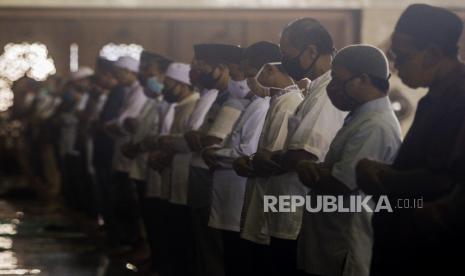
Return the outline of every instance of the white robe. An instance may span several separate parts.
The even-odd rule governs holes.
[[[187,173],[190,157],[190,152],[182,152],[174,155],[170,168],[166,168],[162,173],[162,190],[165,195],[167,195],[170,202],[176,204],[187,204],[187,181],[188,171]],[[189,130],[188,126],[188,122],[192,112],[199,98],[199,93],[193,93],[193,94],[181,101],[175,106],[173,123],[172,123],[169,136],[173,137],[176,140],[183,139],[183,135]]]
[[[139,143],[145,139],[145,138],[154,136],[159,134],[160,126],[160,112],[159,112],[161,101],[160,99],[148,99],[142,109],[140,114],[137,119],[138,123],[138,126],[135,133],[132,135],[131,140],[132,143]],[[131,179],[142,181],[146,180],[148,171],[147,162],[149,153],[142,153],[132,160],[129,174]]]
[[[258,152],[265,150],[271,152],[282,150],[287,136],[288,128],[288,118],[294,114],[296,108],[303,101],[303,96],[300,90],[297,86],[293,86],[285,88],[288,92],[278,97],[272,97],[271,102],[260,138],[258,148]],[[266,189],[267,178],[259,177],[253,177],[247,179],[247,187],[242,218],[243,223],[241,233],[241,237],[256,243],[263,244],[269,244],[270,240],[266,230],[265,214],[263,210],[263,199]]]
[[[288,125],[288,136],[284,150],[304,150],[316,156],[319,161],[323,161],[331,143],[337,132],[343,124],[346,113],[341,111],[334,107],[327,95],[326,88],[332,78],[329,71],[310,83],[309,91],[304,100],[297,108],[295,114],[289,118]],[[283,239],[296,240],[300,231],[302,216],[302,207],[293,212],[288,213],[280,212],[275,213],[271,212],[266,213],[267,228],[262,231],[268,231],[269,235],[273,237]],[[276,196],[277,197],[281,195],[290,196],[296,195],[303,196],[307,194],[308,190],[305,186],[301,184],[295,171],[270,177],[268,181],[266,195]]]
[[[116,125],[119,129],[122,134],[121,136],[116,137],[115,142],[113,161],[113,166],[114,170],[121,172],[129,173],[131,162],[132,161],[125,157],[124,156],[121,151],[121,147],[125,144],[130,141],[130,135],[124,129],[123,124],[126,118],[137,118],[141,111],[144,105],[148,98],[144,95],[143,87],[136,80],[131,86],[124,88],[127,90],[126,95],[123,106],[120,113],[118,117],[112,121],[107,123],[107,125]]]
[[[237,157],[248,156],[256,152],[259,140],[269,105],[269,97],[265,98],[257,98],[250,103],[239,119],[233,131],[225,143],[223,148],[219,149],[215,154],[220,164],[220,168],[216,169],[213,175],[212,201],[209,222],[209,226],[218,229],[239,232],[241,215],[244,200],[247,178],[241,177],[236,174],[232,168],[232,163]]]

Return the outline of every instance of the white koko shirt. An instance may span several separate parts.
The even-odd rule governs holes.
[[[209,226],[218,229],[239,232],[241,215],[244,200],[247,178],[238,176],[232,168],[232,163],[237,157],[248,156],[256,152],[260,136],[269,106],[270,97],[264,98],[256,98],[249,104],[244,112],[239,119],[231,134],[225,142],[224,147],[216,151],[215,155],[219,161],[220,167],[215,170],[213,176],[212,201],[209,222]]]
[[[178,135],[173,137],[174,139],[174,146],[176,154],[174,155],[173,160],[177,164],[172,167],[171,181],[173,186],[172,189],[177,192],[171,194],[170,202],[177,204],[186,205],[187,201],[189,169],[192,157],[192,153],[183,135]],[[216,99],[218,95],[218,90],[213,89],[211,90],[204,90],[200,93],[200,97],[197,101],[186,123],[186,131],[197,130],[203,123],[209,110]]]
[[[190,157],[184,157],[183,155],[190,155],[190,153],[186,153],[182,154],[175,154],[170,167],[162,171],[162,190],[167,195],[169,195],[169,202],[177,204],[187,204],[187,186],[185,183],[188,179],[181,178],[177,171],[183,170],[188,166]],[[184,134],[189,130],[188,126],[188,122],[191,115],[199,98],[199,94],[195,92],[174,106],[174,115],[173,122],[171,126],[169,136],[171,136],[177,140],[183,138]],[[182,161],[187,159],[189,161]]]
[[[303,100],[303,96],[298,86],[294,85],[284,88],[287,92],[281,95],[272,97],[271,102],[260,138],[258,148],[258,152],[262,151],[275,152],[283,149],[286,139],[288,131],[288,120],[294,113],[297,107]],[[266,230],[265,219],[265,215],[263,211],[263,198],[266,188],[268,178],[258,177],[253,177],[247,179],[247,187],[242,217],[242,224],[241,237],[256,243],[263,244],[269,244],[269,237]]]
[[[116,119],[112,121],[107,123],[107,125],[115,124],[119,128],[121,133],[125,133],[120,136],[116,137],[115,142],[115,146],[113,160],[113,166],[116,171],[129,173],[131,161],[122,154],[121,149],[122,145],[126,144],[130,139],[130,135],[125,131],[123,126],[125,119],[130,118],[137,118],[139,115],[145,103],[148,99],[144,93],[143,88],[137,80],[131,86],[125,87],[126,92],[124,101],[123,106],[119,115]]]
[[[371,213],[364,212],[304,212],[302,230],[299,237],[298,250],[299,267],[311,274],[334,276],[368,276],[371,261],[372,241]],[[401,143],[401,131],[400,126],[387,97],[383,97],[366,103],[348,115],[344,127],[338,132],[329,149],[324,163],[330,167],[332,176],[344,184],[352,191],[350,195],[364,195],[357,188],[355,170],[358,161],[365,158],[387,163],[391,163],[395,158]],[[349,195],[344,195],[345,207],[349,206]]]
[[[136,131],[131,137],[131,143],[135,143],[134,144],[142,142],[145,138],[154,136],[159,135],[161,118],[160,117],[160,105],[162,104],[161,99],[148,99],[142,109],[140,114],[137,119],[138,123]],[[129,174],[131,179],[142,181],[146,180],[148,168],[147,165],[148,157],[149,153],[142,153],[137,156],[132,160]]]
[[[347,113],[339,110],[334,106],[328,97],[326,92],[326,88],[331,79],[330,70],[310,83],[309,91],[302,103],[298,106],[294,115],[288,119],[288,136],[284,150],[304,150],[316,156],[320,162],[323,161],[331,143],[337,132],[342,126]],[[283,239],[296,240],[300,231],[302,215],[302,208],[297,208],[296,212],[286,213],[274,213],[270,212],[266,213],[266,221],[268,229],[263,229],[264,232],[268,231],[270,236]],[[300,183],[296,171],[270,177],[268,181],[266,195],[281,196],[297,195],[304,196],[308,193],[308,189]]]

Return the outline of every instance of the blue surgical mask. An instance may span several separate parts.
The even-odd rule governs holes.
[[[164,87],[164,84],[159,81],[158,80],[156,77],[151,77],[147,79],[147,88],[153,93],[157,95],[161,95],[162,91]]]

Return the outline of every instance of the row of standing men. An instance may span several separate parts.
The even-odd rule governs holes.
[[[190,65],[173,61],[165,56],[144,51],[139,61],[125,55],[114,62],[98,58],[95,73],[83,67],[72,75],[72,87],[64,95],[56,116],[60,127],[58,151],[62,162],[64,195],[72,205],[87,205],[89,192],[95,196],[96,208],[103,217],[109,239],[115,243],[135,246],[146,241],[150,245],[152,270],[162,275],[357,275],[390,275],[447,270],[460,265],[455,254],[448,254],[463,241],[459,234],[463,226],[463,187],[465,96],[465,67],[457,58],[457,47],[462,28],[461,20],[450,11],[426,5],[411,5],[401,16],[394,31],[390,53],[402,81],[412,87],[427,87],[431,90],[420,102],[413,126],[402,143],[400,126],[388,98],[390,72],[388,59],[380,49],[369,45],[350,45],[336,52],[329,32],[314,18],[301,18],[289,23],[281,33],[280,45],[261,41],[244,48],[225,44],[199,44],[194,46],[195,57]],[[307,212],[303,205],[290,212],[265,212],[265,197],[336,195],[349,202],[351,197],[366,194],[392,199],[425,197],[428,208],[373,214],[367,211],[348,213]],[[91,179],[92,187],[85,190],[86,177]],[[421,18],[426,15],[432,24],[424,25]]]

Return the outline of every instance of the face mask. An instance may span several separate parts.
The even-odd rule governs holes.
[[[203,87],[207,89],[211,89],[215,88],[216,85],[221,77],[221,74],[219,77],[215,78],[214,78],[212,74],[213,74],[214,70],[212,72],[208,73],[200,73],[198,76],[198,81]]]
[[[291,59],[283,58],[282,64],[285,69],[290,76],[295,80],[298,81],[304,78],[312,69],[319,57],[319,53],[317,56],[312,62],[308,68],[303,69],[301,68],[300,59],[301,56],[306,49],[303,49],[297,56]]]
[[[174,103],[177,102],[179,93],[179,91],[176,91],[176,87],[179,85],[176,85],[171,88],[168,88],[164,87],[162,91],[163,97],[164,95],[164,100],[165,100],[170,103]]]
[[[199,72],[196,70],[191,68],[189,72],[189,77],[190,81],[193,85],[198,86],[199,84],[202,85],[199,82]]]
[[[245,97],[250,91],[250,89],[247,84],[247,80],[246,79],[241,81],[235,81],[231,79],[230,79],[228,83],[228,90],[231,96],[235,98],[239,98],[240,99]]]
[[[344,81],[342,85],[342,89],[343,93],[342,94],[344,98],[344,102],[345,101],[351,105],[356,106],[362,103],[360,103],[360,102],[349,94],[346,88],[347,84],[351,81],[359,77],[360,76],[356,76],[349,78],[350,79]]]
[[[164,87],[163,83],[159,82],[157,78],[155,77],[151,77],[147,79],[147,84],[146,82],[147,87],[150,91],[151,92],[156,95],[160,95],[162,92]]]
[[[260,76],[264,69],[267,64],[273,66],[280,66],[281,64],[281,62],[271,62],[273,63],[268,63],[263,65],[256,75],[255,78],[256,83],[260,86],[269,90],[272,89],[279,90],[283,90],[283,89],[276,87],[266,87],[261,84],[258,80],[259,76]],[[292,82],[294,82],[293,80]]]
[[[265,97],[270,96],[270,89],[259,84],[255,78],[248,78],[247,81],[249,87],[254,95],[264,98]]]

